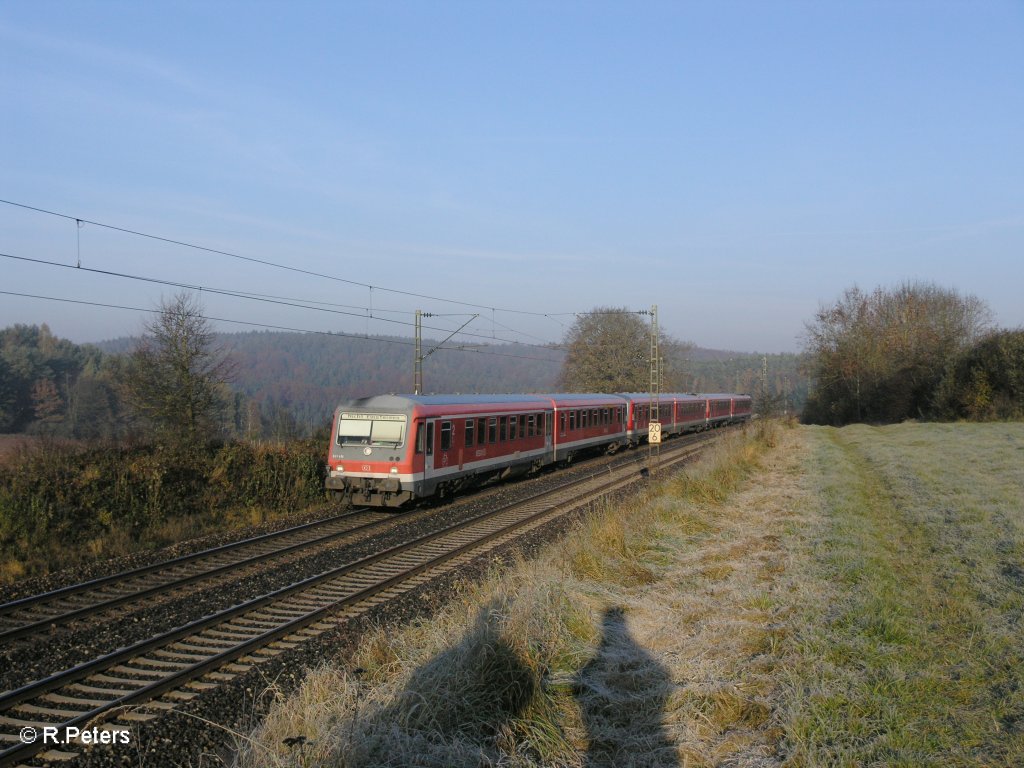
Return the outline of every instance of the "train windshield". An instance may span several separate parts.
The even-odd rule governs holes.
[[[393,414],[342,413],[339,419],[337,441],[338,445],[354,445],[398,447],[404,442],[407,419],[406,415]]]

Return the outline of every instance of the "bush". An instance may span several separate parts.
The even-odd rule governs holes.
[[[935,400],[936,413],[941,417],[980,420],[1019,418],[1024,417],[1024,329],[1000,331],[989,335],[962,355],[946,373],[938,388]]]
[[[323,480],[326,472],[322,444],[306,442],[277,447],[233,443],[178,449],[159,447],[81,449],[46,441],[22,450],[0,468],[0,546],[6,554],[58,542],[83,541],[115,531],[138,538],[149,528],[175,518],[218,513],[235,507],[300,508],[324,499]]]

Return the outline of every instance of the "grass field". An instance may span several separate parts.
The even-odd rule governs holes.
[[[364,644],[358,657],[327,665],[309,677],[297,696],[280,703],[257,731],[239,740],[241,765],[773,766],[1024,766],[1024,424],[908,424],[890,427],[798,428],[764,424],[733,437],[684,477],[653,484],[650,494],[627,507],[614,507],[539,559],[503,572],[481,587],[469,586],[435,619],[381,632]]]

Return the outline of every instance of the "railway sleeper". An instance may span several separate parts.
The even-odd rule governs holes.
[[[11,726],[18,728],[29,726],[39,729],[56,725],[51,721],[41,720],[26,718],[14,718],[4,715],[0,715],[0,725]]]
[[[76,696],[72,697],[55,693],[48,693],[38,698],[41,700],[63,704],[67,704],[82,707],[84,712],[110,702],[106,699],[100,699],[81,697]]]
[[[22,703],[14,707],[11,711],[18,712],[25,712],[29,714],[38,714],[66,718],[72,718],[82,714],[82,710],[62,709],[47,707],[26,703]]]

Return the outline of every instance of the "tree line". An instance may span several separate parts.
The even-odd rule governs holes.
[[[31,433],[79,440],[137,444],[174,438],[186,442],[209,438],[283,441],[324,431],[333,408],[343,399],[411,390],[412,358],[409,339],[349,337],[275,332],[217,334],[204,324],[200,309],[187,294],[170,298],[139,336],[82,346],[54,336],[48,327],[20,325],[0,330],[0,433]],[[600,307],[578,316],[560,345],[544,348],[494,344],[485,355],[441,348],[429,358],[425,372],[425,392],[497,393],[560,390],[586,392],[646,391],[650,382],[650,326],[646,319],[626,308]],[[798,408],[806,394],[807,380],[800,371],[797,356],[705,351],[661,332],[659,344],[663,360],[662,391],[743,392]],[[767,378],[761,375],[767,359]]]
[[[982,299],[929,283],[913,282],[866,292],[857,287],[848,288],[834,304],[822,306],[806,327],[804,342],[807,370],[813,385],[803,413],[804,422],[839,425],[855,422],[893,423],[908,419],[1003,419],[1024,417],[1024,330],[993,328],[991,310]]]

